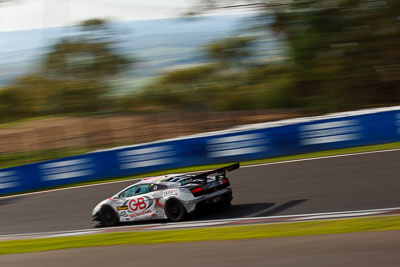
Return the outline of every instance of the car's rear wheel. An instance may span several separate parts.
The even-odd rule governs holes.
[[[169,200],[168,200],[165,206],[165,213],[169,220],[174,221],[174,222],[183,220],[186,217],[187,213],[186,209],[180,201],[176,199],[171,199]]]
[[[101,224],[105,226],[113,226],[118,224],[118,218],[115,212],[111,207],[107,206],[103,206],[100,211],[100,216],[99,216]]]

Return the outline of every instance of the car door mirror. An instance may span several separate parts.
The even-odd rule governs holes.
[[[114,198],[119,199],[120,199],[124,198],[124,194],[122,193],[115,195]]]

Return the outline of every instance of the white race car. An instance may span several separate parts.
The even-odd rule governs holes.
[[[230,206],[232,198],[232,189],[225,173],[240,168],[239,162],[219,169],[198,174],[182,174],[168,175],[143,179],[139,182],[124,189],[113,196],[100,202],[92,211],[93,220],[104,226],[112,226],[122,222],[156,219],[168,219],[172,221],[179,221],[184,219],[186,215],[195,211],[206,205],[215,205]]]

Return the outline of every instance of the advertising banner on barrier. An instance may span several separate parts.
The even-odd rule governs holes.
[[[378,109],[336,114],[322,117],[304,118],[244,126],[228,130],[150,143],[117,148],[61,159],[4,169],[0,169],[0,195],[77,183],[98,179],[140,174],[187,166],[244,161],[311,152],[400,141],[400,107]]]

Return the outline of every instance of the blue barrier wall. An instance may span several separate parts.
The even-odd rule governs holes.
[[[195,136],[179,139],[127,147],[27,165],[0,170],[0,194],[7,194],[104,178],[138,174],[168,169],[188,166],[243,161],[311,152],[400,141],[400,108],[389,110],[381,110],[356,114],[356,112],[346,115],[304,119],[280,123],[251,125],[245,128]]]

